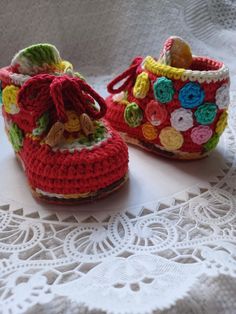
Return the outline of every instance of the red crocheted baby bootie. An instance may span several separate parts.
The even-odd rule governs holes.
[[[62,60],[56,48],[48,44],[39,44],[27,48],[19,52],[13,59],[10,66],[0,69],[0,77],[2,88],[3,113],[6,132],[18,158],[21,162],[34,196],[51,203],[72,204],[93,200],[104,197],[122,186],[127,179],[128,163],[128,154],[127,147],[117,132],[111,130],[101,118],[106,114],[106,102],[86,82],[78,72],[74,72],[71,63]]]
[[[126,141],[152,152],[168,157],[178,159],[198,159],[207,156],[217,145],[227,123],[227,108],[229,104],[229,71],[223,63],[206,57],[192,56],[191,50],[188,44],[178,37],[170,37],[165,43],[158,60],[150,56],[135,58],[129,68],[108,84],[108,90],[110,94],[106,101],[108,107],[106,118],[115,129],[119,131]],[[115,86],[122,81],[120,88]]]

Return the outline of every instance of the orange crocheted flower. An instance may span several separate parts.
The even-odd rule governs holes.
[[[148,140],[155,140],[157,137],[157,132],[155,128],[156,127],[153,127],[151,123],[145,123],[142,127],[142,132],[144,137]]]

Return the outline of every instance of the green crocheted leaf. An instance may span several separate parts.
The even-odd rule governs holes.
[[[51,68],[57,64],[61,63],[61,58],[59,52],[56,47],[50,44],[38,44],[30,46],[18,52],[13,59],[11,63],[12,66],[17,66],[19,73],[26,74],[30,75],[39,73]]]
[[[23,144],[23,133],[21,129],[16,125],[18,124],[13,123],[9,130],[9,138],[12,145],[15,151],[18,152],[21,148]]]

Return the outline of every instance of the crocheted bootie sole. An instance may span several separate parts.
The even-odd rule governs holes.
[[[136,138],[131,137],[126,133],[124,133],[120,132],[121,137],[123,138],[125,142],[146,151],[153,153],[162,157],[179,160],[197,160],[205,158],[210,154],[207,152],[203,154],[199,153],[179,152],[172,152],[164,150],[161,146],[146,141],[140,140]]]
[[[104,198],[109,195],[121,188],[127,182],[128,178],[128,172],[124,177],[108,186],[99,190],[95,192],[80,194],[60,195],[52,194],[48,193],[47,195],[43,194],[39,189],[35,189],[31,188],[31,191],[34,198],[41,201],[51,204],[66,205],[74,205],[84,203],[88,203]]]

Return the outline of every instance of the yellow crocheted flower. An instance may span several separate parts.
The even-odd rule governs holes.
[[[153,127],[151,123],[145,123],[144,125],[143,123],[142,130],[143,136],[148,140],[155,140],[157,137],[157,132],[155,128],[156,127]]]
[[[227,111],[224,111],[221,115],[216,125],[216,127],[215,132],[219,135],[221,135],[226,127],[227,125],[227,115],[228,117]]]
[[[183,144],[184,140],[182,134],[178,131],[171,127],[164,127],[166,128],[162,129],[159,136],[161,144],[162,144],[165,149],[170,150],[170,151],[180,149]]]
[[[133,93],[134,97],[142,99],[145,98],[148,92],[150,87],[150,83],[148,74],[146,72],[142,72],[137,76],[135,84],[133,89]]]
[[[4,105],[5,111],[10,114],[15,114],[19,112],[19,107],[17,103],[17,95],[19,91],[19,88],[13,85],[10,85],[5,87],[2,93],[2,101]]]
[[[80,121],[79,117],[76,112],[72,110],[70,110],[66,111],[66,112],[68,119],[68,121],[64,124],[65,130],[69,132],[76,132],[80,131],[81,127]]]

